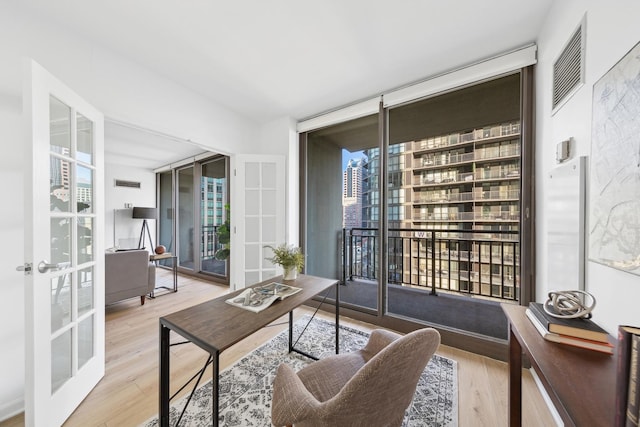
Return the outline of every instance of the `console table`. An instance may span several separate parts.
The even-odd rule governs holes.
[[[537,331],[525,313],[526,307],[511,304],[501,303],[509,323],[509,426],[520,426],[522,415],[522,384],[521,380],[522,368],[522,353],[526,354],[533,368],[536,372],[566,426],[613,426],[615,410],[615,391],[617,350],[611,355],[545,340]]]
[[[273,282],[278,282],[301,288],[301,291],[282,300],[274,302],[271,306],[257,313],[230,305],[224,301],[242,293],[243,289],[171,314],[160,318],[160,371],[159,424],[164,427],[169,426],[170,392],[170,332],[173,331],[209,353],[213,371],[212,385],[213,403],[212,408],[213,426],[219,426],[219,357],[221,352],[289,312],[289,351],[296,351],[292,346],[293,310],[318,294],[334,286],[336,290],[336,308],[335,312],[336,332],[336,354],[339,348],[339,281],[300,274],[296,280],[282,281],[282,275],[252,286],[258,286]]]

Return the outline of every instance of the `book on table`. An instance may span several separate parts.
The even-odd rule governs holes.
[[[639,414],[640,410],[639,398],[640,394],[640,368],[638,364],[640,354],[640,328],[631,326],[621,325],[618,328],[618,340],[616,378],[616,406],[614,427],[621,427],[638,425]]]
[[[302,290],[301,288],[295,287],[280,283],[272,282],[265,285],[251,287],[246,289],[238,295],[225,301],[229,304],[244,309],[255,312],[259,312],[267,308],[274,302],[288,297]]]
[[[614,351],[614,345],[607,341],[606,343],[600,341],[596,341],[554,333],[547,330],[543,324],[529,307],[526,310],[526,314],[536,329],[544,339],[554,342],[573,346],[605,353],[611,355]]]
[[[529,306],[530,310],[535,314],[545,328],[550,332],[566,336],[570,336],[595,341],[599,341],[603,343],[609,343],[609,334],[602,328],[590,319],[578,318],[569,319],[563,318],[557,318],[547,313],[542,303],[531,302]]]

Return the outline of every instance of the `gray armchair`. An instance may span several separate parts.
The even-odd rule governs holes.
[[[109,304],[133,297],[139,296],[143,306],[146,296],[155,288],[155,265],[150,262],[149,253],[147,250],[129,250],[118,252],[106,253],[105,258],[105,304]]]
[[[273,385],[272,422],[275,426],[293,425],[297,427],[320,426],[400,426],[406,410],[412,401],[420,375],[440,344],[440,335],[434,328],[424,328],[402,336],[386,330],[374,330],[366,346],[361,350],[351,353],[330,356],[306,366],[297,373],[287,364],[279,365]]]

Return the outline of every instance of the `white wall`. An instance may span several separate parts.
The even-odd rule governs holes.
[[[548,261],[546,257],[546,203],[545,198],[548,172],[555,166],[555,148],[557,143],[569,137],[574,137],[573,156],[591,155],[591,143],[592,88],[595,83],[640,40],[640,28],[637,24],[637,17],[640,13],[640,3],[632,0],[617,0],[610,2],[595,0],[565,0],[554,2],[538,40],[538,63],[536,73],[536,96],[537,144],[536,159],[537,213],[536,217],[537,237],[537,258],[538,264],[536,290],[537,301],[545,301],[548,290],[546,283]],[[597,302],[593,319],[616,337],[618,324],[640,325],[640,311],[637,307],[637,302],[640,298],[640,277],[587,261],[585,289],[596,297]],[[551,116],[552,65],[568,39],[578,26],[586,12],[586,83],[555,115]]]
[[[125,208],[126,204],[142,207],[156,207],[156,180],[155,173],[151,170],[138,168],[110,163],[105,163],[105,206],[106,210],[105,227],[105,244],[107,248],[116,247],[128,249],[137,247],[143,220],[132,218],[132,208]],[[122,187],[115,187],[115,179],[139,182],[141,183],[141,189]],[[149,220],[148,223],[153,241],[156,246],[156,221]]]
[[[23,174],[22,168],[23,152],[21,145],[21,100],[0,92],[0,148],[3,154],[0,158],[0,180],[3,184],[3,201],[0,205],[0,266],[0,322],[3,326],[0,330],[0,413],[0,420],[4,419],[3,414],[19,413],[23,407],[24,357],[24,324],[23,317],[24,293],[23,276],[15,267],[24,263],[23,254],[24,250],[23,213],[24,194],[22,186]]]
[[[174,83],[170,80],[129,60],[117,56],[84,37],[72,34],[67,30],[24,11],[19,1],[2,1],[0,5],[0,151],[0,174],[3,184],[2,220],[0,224],[0,297],[0,344],[0,421],[19,412],[23,409],[24,359],[24,314],[23,275],[14,269],[24,262],[23,234],[24,230],[23,197],[30,197],[30,190],[23,187],[23,165],[21,128],[22,96],[22,57],[31,57],[103,112],[109,117],[193,141],[214,151],[229,154],[236,152],[249,152],[257,137],[256,124]],[[129,202],[139,202],[122,193],[107,195],[107,209]],[[112,241],[107,214],[106,244]],[[152,194],[148,205],[153,206],[154,199]],[[117,168],[108,173],[117,173]]]
[[[290,244],[299,245],[300,241],[299,230],[299,144],[297,129],[296,131],[297,122],[288,117],[283,117],[266,124],[261,127],[259,131],[259,145],[254,148],[253,154],[280,154],[286,156],[286,210],[285,235],[286,243]]]

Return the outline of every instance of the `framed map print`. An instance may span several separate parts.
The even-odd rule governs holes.
[[[616,64],[593,87],[592,135],[589,192],[589,215],[588,252],[590,260],[640,276],[640,42]]]

